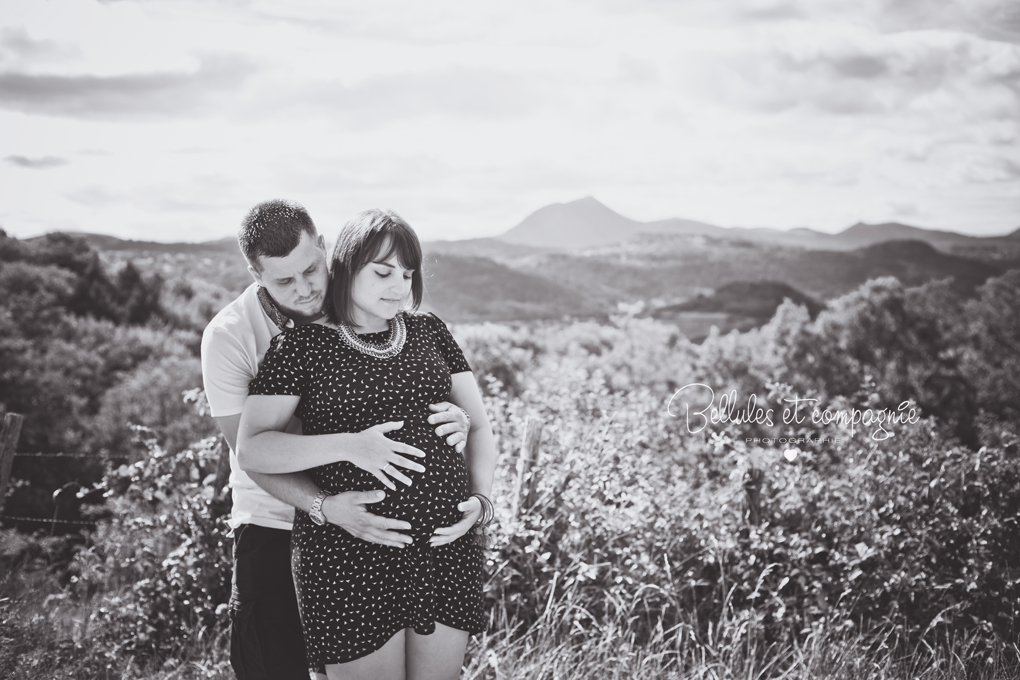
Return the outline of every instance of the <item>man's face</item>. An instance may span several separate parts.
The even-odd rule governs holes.
[[[322,312],[328,280],[324,241],[322,236],[313,237],[303,232],[300,242],[288,255],[279,258],[269,257],[259,257],[262,272],[249,267],[249,271],[258,283],[265,287],[284,313],[298,322],[318,317]]]

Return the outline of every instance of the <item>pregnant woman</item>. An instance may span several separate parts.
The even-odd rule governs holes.
[[[414,461],[396,460],[367,472],[346,461],[312,468],[312,476],[325,493],[378,490],[379,499],[371,512],[390,518],[403,532],[402,541],[388,546],[363,541],[312,513],[297,513],[293,535],[293,563],[310,665],[325,665],[328,678],[457,678],[470,632],[483,630],[481,586],[482,560],[475,525],[492,518],[490,492],[495,465],[495,444],[478,389],[466,360],[444,323],[434,315],[415,313],[423,294],[421,245],[411,227],[393,212],[372,210],[358,215],[342,228],[331,258],[327,316],[318,322],[288,329],[275,339],[250,386],[239,429],[239,459],[243,467],[266,472],[286,472],[287,466],[272,463],[299,449],[303,455],[330,449],[330,435],[382,427],[390,438],[403,443]],[[466,411],[472,423],[463,455],[445,444],[429,423],[429,404],[448,399]],[[287,432],[293,416],[301,419],[303,436]]]

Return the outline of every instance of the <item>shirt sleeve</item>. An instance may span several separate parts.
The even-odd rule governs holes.
[[[433,313],[429,313],[432,328],[437,348],[447,364],[451,375],[472,370],[461,349],[443,321]]]
[[[201,356],[203,383],[213,418],[241,414],[248,392],[248,384],[252,377],[252,369],[238,340],[225,330],[209,328],[203,333]]]
[[[274,338],[259,367],[258,375],[248,384],[248,392],[252,395],[283,395],[300,396],[305,393],[307,377],[304,367],[308,365],[307,358],[306,344],[296,329],[285,331]]]

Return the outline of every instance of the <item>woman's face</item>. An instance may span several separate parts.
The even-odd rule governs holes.
[[[353,317],[358,329],[364,332],[385,331],[388,321],[398,313],[404,304],[411,289],[413,270],[403,268],[395,251],[388,259],[372,261],[362,268],[354,278],[352,289]],[[380,249],[380,253],[386,253],[390,246],[387,241]]]

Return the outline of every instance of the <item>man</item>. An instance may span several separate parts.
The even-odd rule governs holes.
[[[324,242],[306,211],[297,204],[276,200],[255,205],[244,220],[237,238],[255,282],[215,316],[204,331],[202,343],[203,378],[210,409],[230,448],[232,508],[230,524],[234,531],[234,569],[230,607],[231,623],[231,663],[239,680],[305,680],[309,676],[290,565],[290,535],[294,508],[310,513],[314,519],[338,525],[358,538],[397,547],[411,543],[408,523],[373,515],[366,506],[384,499],[383,491],[355,492],[328,495],[320,490],[306,473],[271,475],[242,472],[236,458],[237,429],[250,382],[273,337],[290,325],[312,323],[323,316],[328,277]],[[395,479],[405,478],[397,468],[424,469],[410,458],[422,454],[411,446],[388,439],[384,434],[399,425],[384,424],[348,436],[335,458],[361,465],[386,461]],[[466,438],[466,417],[459,408],[445,402],[429,407],[435,412],[429,419],[448,443],[462,449]]]

